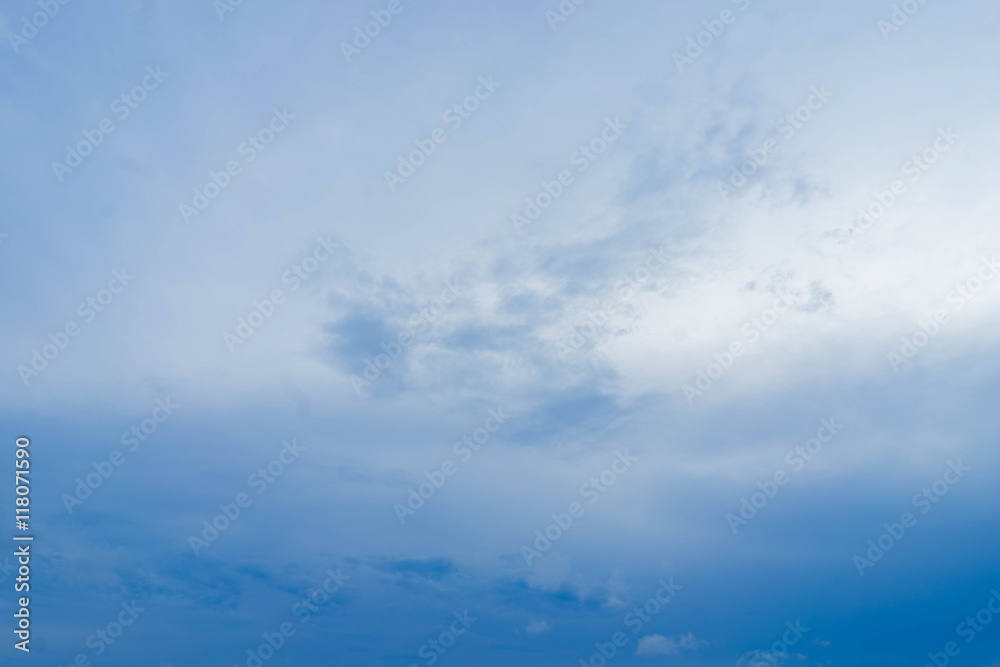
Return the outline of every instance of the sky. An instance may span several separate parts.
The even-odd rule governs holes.
[[[186,667],[453,666],[1000,666],[997,458],[1000,306],[1000,119],[1000,6],[983,0],[882,2],[509,0],[332,2],[11,0],[0,7],[0,195],[0,424],[3,471],[14,472],[17,437],[30,439],[31,653],[14,648],[16,542],[0,551],[2,664]],[[0,492],[0,511],[13,516],[15,488]]]

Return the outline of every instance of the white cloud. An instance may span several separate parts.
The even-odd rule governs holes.
[[[701,646],[707,646],[708,642],[704,640],[699,640],[690,632],[681,637],[679,643],[682,648],[688,650],[696,650]]]
[[[737,667],[777,667],[785,664],[788,654],[784,653],[756,650],[745,653],[741,656],[737,662]]]
[[[525,632],[531,635],[542,634],[551,630],[551,627],[547,621],[543,620],[542,621],[532,620],[525,628]]]
[[[603,606],[607,608],[617,608],[625,606],[626,602],[622,599],[621,594],[625,593],[629,587],[624,583],[623,576],[623,572],[620,568],[616,568],[613,572],[611,578],[607,581],[608,596]]]
[[[636,655],[648,657],[679,654],[681,650],[693,651],[704,645],[708,645],[708,641],[698,639],[690,632],[677,639],[657,634],[651,635],[641,638],[636,651]]]
[[[636,655],[650,657],[665,655],[677,655],[680,651],[677,643],[674,639],[656,634],[641,638],[636,651]]]

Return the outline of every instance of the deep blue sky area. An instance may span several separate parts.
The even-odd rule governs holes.
[[[986,0],[879,2],[577,0],[292,2],[11,0],[0,7],[0,471],[13,483],[17,437],[30,438],[31,591],[16,593],[15,541],[0,550],[0,665],[212,667],[558,667],[1000,667],[999,355],[1000,7]],[[15,484],[0,487],[0,542],[15,536]],[[14,613],[30,594],[31,653],[15,648]]]

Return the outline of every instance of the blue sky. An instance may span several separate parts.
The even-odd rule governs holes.
[[[7,442],[28,434],[33,452],[33,656],[2,645],[3,663],[183,666],[221,665],[562,665],[791,666],[1000,665],[1000,608],[996,490],[1000,236],[997,5],[978,0],[950,3],[576,2],[150,2],[42,4],[17,0],[0,8],[2,179],[0,424]],[[0,612],[14,612],[11,577],[0,555]],[[121,617],[132,621],[111,644],[98,637]]]

